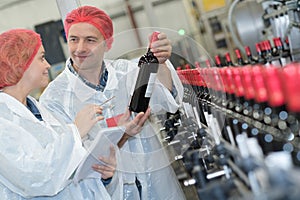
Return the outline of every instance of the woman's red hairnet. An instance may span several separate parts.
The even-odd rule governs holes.
[[[113,41],[113,26],[111,18],[103,11],[97,8],[98,7],[88,6],[83,6],[73,10],[68,14],[67,15],[65,20],[64,21],[64,27],[67,39],[68,37],[69,30],[72,25],[77,23],[84,22],[88,23],[96,27],[100,32],[103,36],[106,41],[107,47],[109,49],[110,49]]]
[[[12,29],[1,34],[0,37],[0,88],[17,84],[22,77],[24,72],[29,66],[32,62],[39,49],[42,44],[40,35],[35,32],[31,30],[23,29]]]

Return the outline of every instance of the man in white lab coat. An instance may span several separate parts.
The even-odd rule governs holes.
[[[109,119],[116,119],[118,115],[123,114],[122,120],[127,122],[130,117],[128,107],[138,71],[137,64],[126,60],[104,60],[104,53],[111,48],[113,31],[112,21],[106,13],[92,6],[84,6],[74,10],[66,16],[64,25],[68,43],[70,57],[67,61],[64,71],[53,81],[47,86],[39,101],[61,119],[67,122],[73,120],[77,112],[86,104],[101,104],[109,99],[112,99],[103,105],[103,114],[106,119],[95,125],[84,142],[87,146],[95,137],[101,128],[110,126]],[[148,121],[144,124],[138,124],[134,127],[124,127],[125,133],[120,146],[121,159],[117,166],[117,170],[123,173],[124,189],[121,199],[163,199],[185,199],[183,193],[165,152],[157,137],[155,127]],[[178,108],[182,98],[182,86],[174,68],[167,60],[171,54],[171,48],[170,43],[165,34],[161,33],[151,49],[160,62],[158,73],[150,103],[151,112],[169,111],[175,113]],[[145,112],[149,115],[150,109]],[[137,114],[133,121],[140,115]],[[112,196],[116,199],[120,198]]]

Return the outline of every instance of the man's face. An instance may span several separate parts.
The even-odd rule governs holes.
[[[98,29],[92,25],[88,23],[78,23],[71,26],[69,30],[68,39],[68,44],[70,56],[74,63],[75,69],[80,70],[88,70],[97,68],[101,67],[104,54],[106,50],[106,44],[104,38]]]

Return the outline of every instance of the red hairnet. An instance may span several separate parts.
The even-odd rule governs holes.
[[[100,32],[103,36],[106,41],[107,47],[109,49],[110,49],[113,41],[113,27],[111,18],[103,11],[97,8],[98,7],[88,6],[83,6],[73,10],[68,14],[67,15],[65,20],[64,21],[64,27],[67,39],[68,37],[69,30],[72,25],[77,23],[84,22],[88,23],[96,27]]]
[[[24,72],[29,66],[32,62],[39,49],[42,44],[40,35],[35,32],[31,30],[21,29],[12,29],[1,34],[0,37],[0,88],[7,86],[14,85],[20,80]]]

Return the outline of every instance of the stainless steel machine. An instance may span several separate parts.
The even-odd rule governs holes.
[[[288,108],[288,101],[291,97],[285,97],[286,101],[279,106],[273,106],[270,98],[266,96],[266,102],[259,102],[248,97],[245,91],[241,96],[238,92],[241,83],[251,75],[250,85],[255,85],[260,81],[266,83],[265,92],[275,93],[279,91],[274,88],[269,88],[264,78],[268,78],[267,73],[273,73],[269,81],[270,85],[274,85],[278,80],[283,88],[287,85],[292,88],[296,85],[291,80],[276,78],[275,72],[284,77],[293,77],[295,82],[300,76],[299,53],[300,23],[299,19],[300,9],[300,1],[294,0],[272,0],[241,1],[237,0],[231,2],[225,1],[224,7],[202,13],[199,17],[199,23],[203,23],[204,27],[203,35],[206,39],[206,44],[203,45],[212,59],[215,55],[240,49],[246,61],[247,57],[244,47],[248,45],[256,58],[255,63],[246,62],[246,67],[241,65],[223,66],[197,66],[192,64],[191,68],[181,69],[178,73],[183,84],[185,93],[182,108],[176,113],[170,113],[159,117],[158,121],[162,127],[159,133],[163,145],[168,151],[172,164],[186,194],[187,199],[299,199],[300,173],[300,167],[299,112]],[[266,53],[261,56],[266,59],[264,63],[258,61],[258,56],[257,45],[262,41],[270,41],[270,48],[263,49]],[[280,67],[271,65],[273,60],[290,57],[289,63],[281,63]],[[285,95],[291,95],[295,98],[299,97],[298,91],[296,87],[292,93],[284,92]],[[234,82],[234,92],[230,93],[227,82]],[[261,87],[252,92],[259,94],[262,90],[262,84]],[[274,54],[280,49],[287,53]],[[282,45],[276,44],[280,40]],[[203,7],[199,10],[203,11]]]

